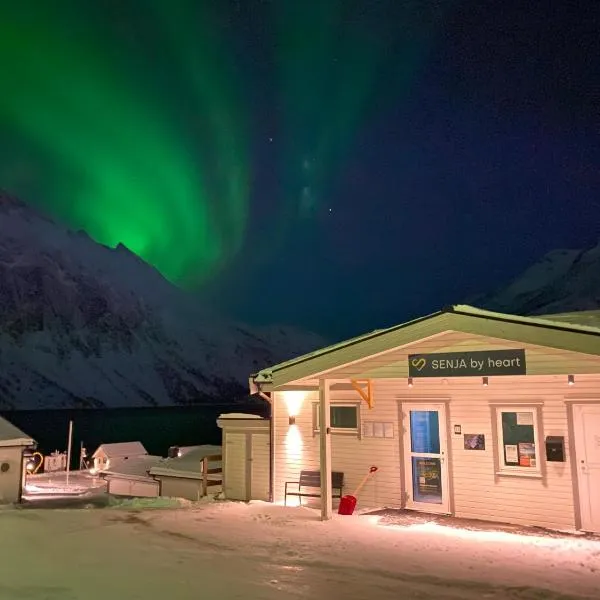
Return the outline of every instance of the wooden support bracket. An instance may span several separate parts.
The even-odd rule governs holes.
[[[370,379],[358,380],[352,379],[351,384],[353,388],[361,397],[365,402],[370,410],[373,408],[374,401],[373,392],[372,380]]]

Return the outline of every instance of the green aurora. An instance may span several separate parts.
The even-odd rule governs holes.
[[[193,1],[176,3],[177,9],[165,10],[165,1],[82,3],[78,0],[54,2],[27,2],[4,3],[0,23],[0,70],[4,90],[0,95],[0,185],[38,204],[70,226],[85,229],[94,239],[110,246],[121,243],[158,268],[169,280],[192,285],[201,282],[232,256],[242,243],[248,211],[249,166],[245,145],[244,119],[233,84],[238,78],[215,32],[213,15]]]
[[[83,3],[79,0],[23,0],[3,5],[0,21],[0,186],[45,209],[70,227],[86,230],[95,240],[113,247],[121,242],[177,284],[194,288],[223,271],[247,243],[253,166],[249,148],[254,114],[246,93],[255,82],[239,68],[244,43],[227,11],[240,12],[243,2],[184,0],[101,0]],[[326,206],[324,200],[362,123],[383,105],[373,101],[376,89],[385,80],[385,95],[392,99],[402,92],[425,51],[425,43],[440,15],[439,2],[431,0],[431,10],[418,12],[415,3],[384,0],[363,3],[337,0],[282,0],[244,5],[247,15],[258,11],[272,82],[279,155],[276,166],[279,190],[254,191],[257,196],[273,193],[267,254],[275,254],[298,222]],[[258,125],[254,129],[266,139],[271,134]]]

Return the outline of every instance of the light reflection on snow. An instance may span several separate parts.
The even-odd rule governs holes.
[[[550,548],[560,548],[565,550],[578,548],[581,544],[582,539],[562,537],[560,538],[521,534],[516,532],[511,532],[488,530],[476,530],[445,526],[434,522],[428,522],[408,525],[388,525],[384,527],[395,530],[414,533],[433,534],[470,541],[491,542],[497,542],[511,544],[521,544],[535,546],[544,546]],[[382,518],[377,516],[367,516],[369,522],[377,525]]]

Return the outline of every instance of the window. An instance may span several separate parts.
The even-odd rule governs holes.
[[[529,407],[504,407],[497,409],[497,422],[499,453],[499,462],[500,472],[528,475],[539,475],[541,471],[540,466],[540,450],[538,438],[538,409]]]
[[[330,425],[332,433],[358,433],[360,420],[359,409],[360,403],[332,403],[330,406]],[[319,403],[313,403],[313,433],[319,432]]]

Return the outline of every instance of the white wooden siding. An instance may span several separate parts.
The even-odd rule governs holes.
[[[403,506],[403,470],[399,424],[400,407],[402,403],[444,401],[448,402],[449,470],[452,513],[460,517],[561,529],[575,529],[576,522],[571,464],[572,456],[569,435],[567,399],[600,399],[600,375],[576,375],[575,386],[568,386],[566,375],[537,375],[501,377],[490,377],[489,387],[483,386],[480,378],[416,379],[412,388],[407,387],[406,379],[380,379],[373,382],[375,404],[371,411],[363,402],[361,409],[361,424],[366,420],[394,422],[394,439],[367,438],[332,433],[332,469],[345,472],[346,484],[345,493],[350,493],[373,463],[381,469],[359,496],[360,507]],[[312,403],[319,400],[317,392],[307,392],[301,404],[294,427],[289,424],[284,392],[275,392],[274,397],[274,501],[283,501],[284,481],[297,481],[301,469],[319,469],[319,437],[313,436]],[[540,447],[537,452],[542,464],[542,479],[534,479],[511,475],[497,475],[498,453],[495,435],[495,405],[537,405],[541,416]],[[546,462],[544,440],[549,435],[565,436],[567,460],[563,463]],[[485,435],[486,449],[482,451],[464,450],[464,433]],[[332,391],[331,401],[357,401],[356,391]],[[453,425],[461,425],[461,436],[453,433]]]
[[[361,491],[359,498],[359,506],[397,506],[401,502],[402,490],[400,463],[400,441],[398,430],[398,402],[377,402],[371,411],[363,401],[360,411],[361,425],[365,421],[390,422],[394,424],[394,438],[358,438],[357,434],[332,433],[332,470],[344,472],[345,482],[344,493],[351,493],[373,464],[380,469]],[[290,427],[284,397],[286,392],[275,392],[274,429],[275,442],[274,461],[274,501],[283,501],[285,481],[297,481],[301,469],[319,470],[319,436],[313,434],[313,403],[318,401],[318,392],[308,392],[303,400],[295,425]],[[331,390],[331,402],[356,402],[359,397],[355,391]],[[376,383],[374,392],[376,397],[379,383]]]

